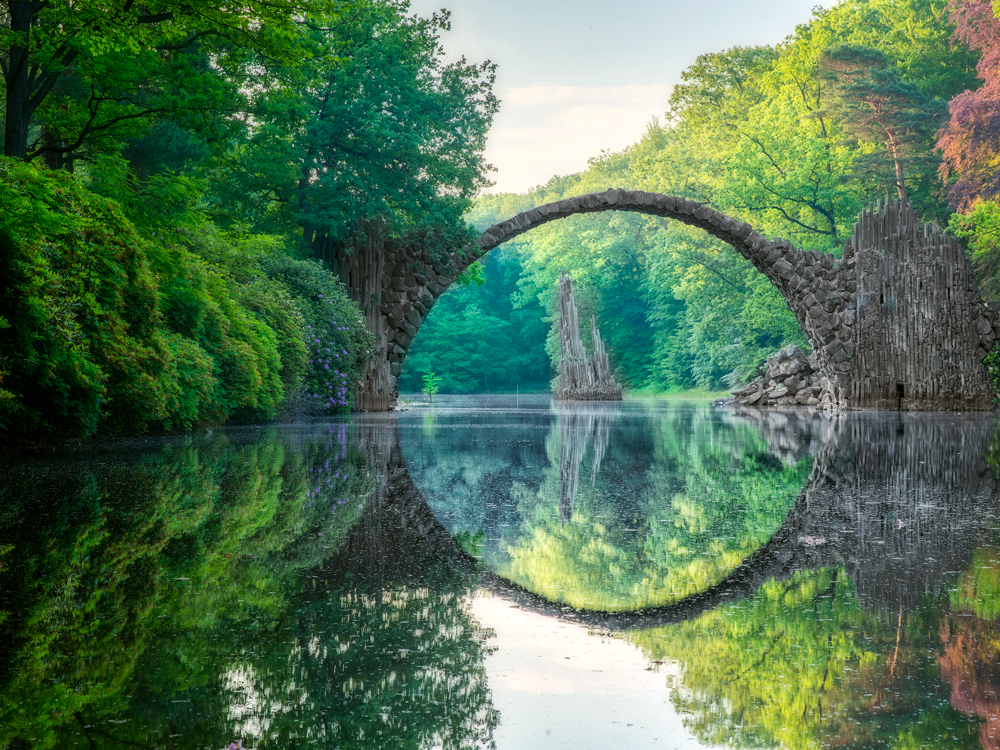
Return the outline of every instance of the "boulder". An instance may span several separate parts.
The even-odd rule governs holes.
[[[767,357],[761,371],[761,377],[732,392],[733,400],[739,404],[760,406],[775,405],[805,404],[811,401],[818,404],[818,398],[824,390],[818,376],[818,362],[815,354],[806,356],[794,343]]]

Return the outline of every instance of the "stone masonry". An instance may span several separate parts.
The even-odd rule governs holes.
[[[829,407],[924,410],[982,410],[991,408],[994,396],[982,360],[1000,333],[998,306],[985,304],[978,293],[968,261],[959,243],[934,225],[919,225],[911,208],[896,202],[861,213],[840,260],[827,253],[797,249],[787,239],[767,239],[747,224],[698,203],[671,196],[613,189],[603,193],[579,196],[540,206],[487,229],[479,239],[435,265],[426,249],[385,245],[380,294],[370,294],[382,341],[377,357],[382,408],[389,408],[410,343],[438,297],[471,264],[497,246],[539,225],[576,214],[613,210],[630,211],[673,219],[701,228],[731,245],[779,289],[813,347],[814,371],[809,386],[818,385],[817,402]]]
[[[817,405],[821,403],[820,398],[824,391],[824,385],[821,385],[816,355],[807,356],[793,344],[766,358],[764,376],[733,392],[734,399],[730,400],[745,405],[762,406]]]

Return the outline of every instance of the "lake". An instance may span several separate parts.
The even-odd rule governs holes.
[[[248,748],[699,748],[1000,748],[1000,420],[993,414],[786,411],[721,408],[704,401],[641,399],[619,403],[555,404],[543,396],[440,397],[396,413],[60,447],[50,454],[0,462],[0,748]]]

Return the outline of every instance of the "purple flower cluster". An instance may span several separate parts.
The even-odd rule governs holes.
[[[306,394],[308,398],[313,399],[327,409],[348,406],[347,370],[339,370],[342,355],[346,358],[347,350],[341,347],[339,351],[334,341],[323,342],[319,335],[312,331],[312,326],[306,326],[310,333],[310,350],[313,357],[309,362],[318,376],[317,382],[321,383],[315,392]],[[338,325],[337,317],[333,317],[334,329],[338,331],[350,331],[347,325]],[[322,300],[323,294],[317,297]]]
[[[331,439],[326,443],[327,455],[321,464],[309,468],[310,477],[307,495],[309,499],[308,506],[312,507],[314,501],[330,509],[333,516],[351,503],[351,498],[346,496],[346,483],[350,478],[347,469],[336,468],[338,463],[347,457],[347,429],[345,423],[330,427]],[[331,523],[328,529],[333,529],[335,524]],[[317,535],[322,536],[324,532],[320,531]]]

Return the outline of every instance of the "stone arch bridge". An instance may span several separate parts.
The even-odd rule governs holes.
[[[994,395],[982,361],[1000,334],[1000,307],[985,304],[979,294],[966,256],[959,243],[936,226],[919,224],[910,206],[897,202],[862,212],[839,260],[829,253],[797,249],[787,239],[767,239],[749,225],[704,205],[673,196],[615,189],[571,198],[533,208],[486,230],[479,239],[436,263],[425,248],[385,243],[382,252],[358,252],[346,257],[340,274],[364,310],[380,347],[359,387],[357,405],[362,412],[392,409],[396,394],[396,383],[412,340],[438,298],[464,270],[498,245],[547,222],[582,213],[628,211],[673,219],[701,229],[731,245],[778,288],[813,347],[819,366],[822,404],[833,407],[927,410],[981,410],[991,408]]]

